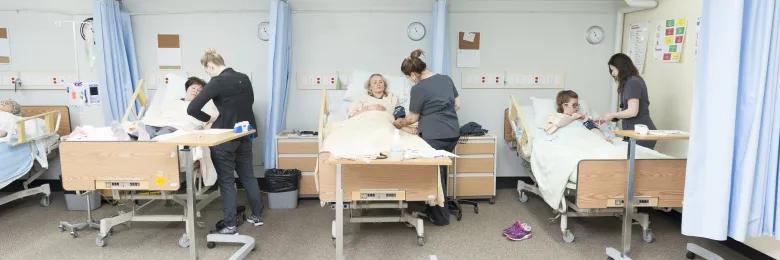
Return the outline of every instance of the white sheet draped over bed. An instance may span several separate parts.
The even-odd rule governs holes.
[[[552,208],[557,208],[563,198],[565,187],[570,178],[576,183],[577,168],[579,161],[587,159],[626,159],[627,153],[627,143],[622,141],[609,143],[587,129],[580,123],[575,122],[557,130],[555,134],[534,138],[531,156],[531,167],[543,198]],[[670,157],[645,147],[637,146],[637,159],[665,159]]]
[[[357,115],[347,120],[331,123],[326,127],[322,151],[329,152],[336,158],[359,159],[374,159],[381,153],[389,154],[393,139],[395,128],[392,124],[394,117],[387,112],[373,111],[369,111]],[[420,137],[399,130],[401,139],[401,150],[415,150],[425,154],[434,154],[435,150]]]

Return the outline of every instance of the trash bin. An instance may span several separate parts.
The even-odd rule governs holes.
[[[290,169],[286,170],[282,169],[270,169],[265,171],[265,189],[268,193],[269,208],[274,209],[290,209],[297,208],[299,183],[301,171],[297,169]]]

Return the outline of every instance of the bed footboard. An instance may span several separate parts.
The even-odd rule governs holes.
[[[99,189],[138,190],[178,190],[180,185],[179,172],[179,158],[176,144],[152,142],[124,142],[120,141],[90,142],[69,141],[60,143],[60,152],[63,189],[73,191],[87,191]]]
[[[636,161],[635,176],[635,198],[642,203],[634,203],[639,207],[682,207],[685,178],[686,164],[686,159],[645,159]],[[577,193],[576,201],[577,207],[585,209],[592,208],[622,207],[622,200],[625,194],[626,184],[627,160],[582,160],[578,166]]]

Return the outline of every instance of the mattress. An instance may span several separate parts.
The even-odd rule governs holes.
[[[4,166],[0,168],[0,189],[3,188],[12,182],[26,175],[30,170],[34,164],[33,147],[32,143],[27,143],[15,146],[11,146],[8,142],[0,142],[0,160]]]

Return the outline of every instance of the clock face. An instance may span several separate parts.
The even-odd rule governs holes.
[[[414,41],[418,41],[424,38],[426,34],[426,29],[424,25],[422,23],[418,22],[413,22],[411,23],[410,23],[407,29],[407,34],[410,39]]]
[[[270,30],[269,26],[270,26],[269,22],[261,22],[258,26],[258,38],[263,41],[268,41],[270,38]]]
[[[598,26],[592,26],[587,29],[586,34],[586,39],[589,43],[594,45],[597,44],[601,43],[604,39],[604,31],[602,27]]]

